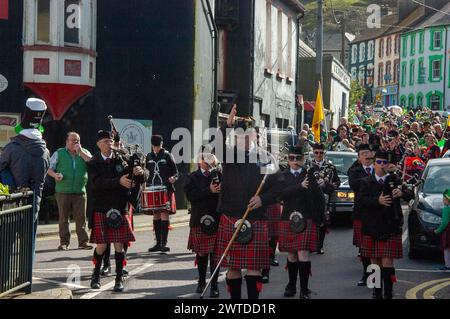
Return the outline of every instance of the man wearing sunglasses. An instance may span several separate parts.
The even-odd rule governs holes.
[[[311,297],[308,287],[308,282],[311,270],[310,252],[317,252],[319,249],[319,230],[318,225],[323,223],[324,216],[325,200],[322,192],[320,192],[313,173],[318,170],[315,166],[308,170],[304,167],[305,159],[301,149],[297,147],[294,147],[289,150],[288,159],[289,169],[282,171],[283,181],[279,196],[283,203],[283,209],[279,229],[279,251],[288,253],[287,266],[289,277],[289,282],[286,287],[284,297],[293,297],[296,293],[297,276],[300,276],[300,299],[310,299]],[[301,213],[306,225],[303,230],[296,230],[292,222],[291,217],[295,215],[295,211]]]
[[[334,165],[329,162],[325,159],[325,145],[320,143],[316,143],[312,146],[313,150],[314,159],[311,161],[311,165],[317,167],[320,173],[320,177],[318,181],[318,186],[322,189],[323,193],[328,195],[328,199],[327,206],[329,203],[329,199],[334,192],[340,185],[340,180],[336,169]],[[319,250],[318,254],[324,254],[323,246],[327,228],[325,223],[323,223],[319,226],[320,228],[320,239]],[[329,221],[329,216],[325,216],[327,221]]]
[[[360,199],[362,207],[362,231],[361,254],[371,259],[371,263],[378,265],[381,269],[381,280],[382,287],[374,287],[372,297],[375,299],[383,299],[383,287],[384,289],[384,299],[392,299],[393,284],[396,280],[395,276],[394,259],[402,258],[402,233],[403,217],[400,200],[402,198],[406,200],[413,197],[406,187],[402,187],[400,177],[393,173],[388,173],[389,161],[389,155],[387,152],[379,151],[375,155],[374,174],[363,179],[360,190]]]
[[[362,180],[368,176],[373,175],[374,171],[373,159],[374,153],[372,150],[372,146],[368,144],[361,144],[358,149],[358,159],[349,169],[347,174],[350,187],[354,192],[354,202],[352,218],[353,216],[353,244],[360,249],[361,245],[361,229],[362,225],[361,220],[361,215],[362,211],[360,197],[360,189]],[[367,268],[370,264],[370,259],[361,256],[360,251],[358,255],[359,255],[363,268],[363,275],[356,285],[361,286],[365,286],[368,275],[367,272]]]

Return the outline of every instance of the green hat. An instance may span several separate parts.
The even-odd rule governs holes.
[[[450,201],[450,188],[446,189],[443,193],[443,196],[448,200]]]

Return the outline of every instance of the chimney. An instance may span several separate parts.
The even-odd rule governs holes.
[[[399,21],[400,21],[404,20],[406,17],[418,7],[420,6],[420,5],[410,0],[398,0],[397,2]],[[420,1],[427,1],[425,0],[417,0]],[[444,0],[444,2],[446,1],[448,0]]]

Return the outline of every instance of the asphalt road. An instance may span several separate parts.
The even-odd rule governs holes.
[[[102,290],[90,290],[89,285],[92,266],[91,261],[92,251],[74,249],[62,252],[56,250],[59,240],[55,237],[39,239],[37,245],[36,263],[34,273],[34,291],[59,287],[66,287],[72,290],[74,298],[90,299],[95,298],[119,299],[124,298],[199,298],[198,294],[194,293],[196,287],[197,273],[194,263],[194,255],[186,249],[189,228],[187,224],[178,224],[169,232],[169,245],[171,249],[169,254],[148,253],[147,249],[153,245],[153,235],[150,228],[136,232],[137,242],[129,249],[129,266],[130,275],[125,283],[126,291],[122,293],[113,293],[114,276],[102,277]],[[362,270],[357,257],[357,250],[352,244],[352,230],[349,218],[339,218],[332,226],[326,238],[324,255],[312,255],[312,276],[310,280],[310,288],[313,292],[312,297],[316,299],[371,299],[371,290],[365,287],[357,287],[356,283],[361,276]],[[421,260],[410,260],[407,256],[407,239],[404,235],[404,258],[396,261],[398,283],[394,287],[395,298],[410,298],[445,299],[450,298],[450,273],[437,270],[441,264],[440,256]],[[284,268],[286,255],[278,253],[277,257],[281,265],[271,269],[270,283],[264,286],[261,299],[274,299],[283,298],[284,288],[287,282],[287,273]],[[226,272],[222,271],[219,280],[221,293],[220,298],[228,298],[224,282]],[[243,286],[243,298],[246,294],[246,290]]]

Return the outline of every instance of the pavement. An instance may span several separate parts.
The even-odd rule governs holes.
[[[54,288],[50,288],[47,283],[38,278],[33,278],[33,290],[31,294],[26,294],[22,292],[13,293],[3,298],[6,299],[73,299],[73,294],[71,289],[62,287]],[[54,221],[49,224],[42,225],[38,225],[37,234],[37,241],[58,241],[59,235],[59,226],[57,221]],[[144,231],[152,229],[153,225],[153,220],[151,216],[141,214],[133,215],[134,221],[134,227],[136,232]],[[189,221],[190,216],[187,209],[179,209],[176,214],[170,216],[170,222],[173,227],[186,225]],[[76,238],[75,225],[72,221],[70,225],[71,235]],[[36,254],[40,254],[38,250]]]

